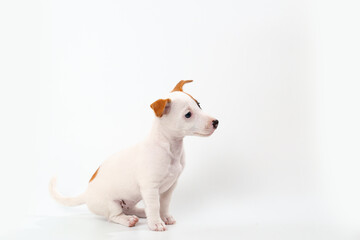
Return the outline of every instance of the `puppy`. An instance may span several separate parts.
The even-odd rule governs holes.
[[[197,100],[183,91],[183,85],[193,80],[182,80],[175,87],[166,99],[159,99],[150,105],[156,115],[150,134],[143,141],[132,147],[117,153],[102,163],[90,179],[87,190],[77,197],[63,197],[56,190],[56,178],[51,179],[49,187],[53,199],[66,206],[74,206],[86,203],[88,207],[93,213],[106,217],[113,222],[133,228],[140,218],[146,218],[150,229],[156,231],[166,231],[165,225],[175,224],[175,220],[169,212],[169,206],[172,193],[185,164],[185,159],[183,147],[183,137],[188,136],[210,136],[218,126],[219,121],[203,112]],[[145,210],[136,206],[140,200],[144,200]]]

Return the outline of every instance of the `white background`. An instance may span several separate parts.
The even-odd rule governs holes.
[[[148,238],[183,239],[189,238],[204,239],[226,237],[241,239],[360,239],[360,184],[359,69],[360,63],[359,4],[355,1],[265,1],[74,1],[2,1],[0,5],[0,103],[1,177],[0,232],[5,239],[144,239]],[[209,138],[186,137],[187,165],[173,197],[172,211],[178,223],[164,233],[149,232],[144,220],[131,229],[110,223],[92,214],[84,207],[68,208],[60,206],[49,197],[46,185],[53,174],[58,176],[60,191],[66,195],[76,195],[84,190],[91,175],[106,157],[142,139],[149,131],[154,116],[149,104],[166,95],[180,79],[195,79],[184,88],[200,101],[203,109],[220,120],[219,129]]]

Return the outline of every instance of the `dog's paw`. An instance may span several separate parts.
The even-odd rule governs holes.
[[[155,222],[148,222],[149,229],[153,231],[164,231],[166,230],[165,223],[162,221],[159,221]]]
[[[162,219],[166,225],[172,225],[176,223],[176,221],[173,216],[169,215],[167,216],[162,216]]]
[[[132,216],[128,218],[128,226],[130,227],[134,227],[139,220],[139,218],[135,216]]]

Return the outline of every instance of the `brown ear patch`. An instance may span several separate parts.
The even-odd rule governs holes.
[[[193,80],[181,80],[175,87],[172,91],[172,92],[176,91],[180,91],[186,94],[196,102],[196,103],[199,107],[201,109],[199,102],[189,94],[183,91],[183,85],[187,83],[193,82]]]
[[[90,180],[88,181],[91,182],[94,178],[95,180],[95,178],[97,175],[98,171],[100,167],[96,170],[96,171],[92,176]]]
[[[177,91],[183,91],[183,89],[182,89],[184,84],[189,83],[194,81],[192,80],[181,80],[175,87],[172,91],[172,92]]]
[[[154,110],[156,116],[158,117],[162,117],[167,103],[171,102],[171,100],[169,99],[160,99],[156,101],[149,106]]]

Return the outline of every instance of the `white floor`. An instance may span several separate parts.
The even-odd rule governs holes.
[[[285,212],[279,214],[282,216],[274,216],[267,219],[264,216],[271,213],[271,209],[264,215],[260,215],[253,211],[250,206],[245,206],[249,211],[240,211],[232,206],[232,208],[224,206],[224,209],[215,209],[211,212],[205,211],[209,206],[204,206],[197,211],[193,208],[187,209],[178,209],[176,213],[177,225],[169,226],[166,232],[153,232],[148,230],[145,219],[141,219],[135,227],[129,228],[109,222],[102,218],[94,215],[87,210],[86,207],[68,208],[59,207],[63,214],[56,213],[52,216],[27,216],[12,226],[8,227],[6,232],[0,238],[3,239],[35,239],[39,240],[46,239],[85,239],[89,240],[94,239],[122,239],[126,240],[137,239],[219,239],[223,238],[230,239],[242,239],[250,240],[254,239],[279,240],[345,240],[360,239],[360,235],[355,233],[354,229],[352,229],[318,221],[317,212],[310,212],[293,216],[288,222],[284,221]],[[308,219],[303,215],[310,214]]]
[[[242,225],[234,223],[225,224],[205,224],[197,223],[183,219],[173,226],[169,226],[167,232],[152,232],[148,230],[145,220],[141,220],[135,227],[129,228],[114,224],[92,215],[84,213],[60,217],[29,217],[25,223],[14,231],[5,235],[3,239],[88,239],[124,239],[128,240],[133,239],[218,239],[225,237],[229,239],[288,239],[295,240],[312,239],[316,240],[323,239],[329,240],[360,239],[352,236],[344,230],[331,226],[298,225],[286,224],[269,225],[257,224]]]

